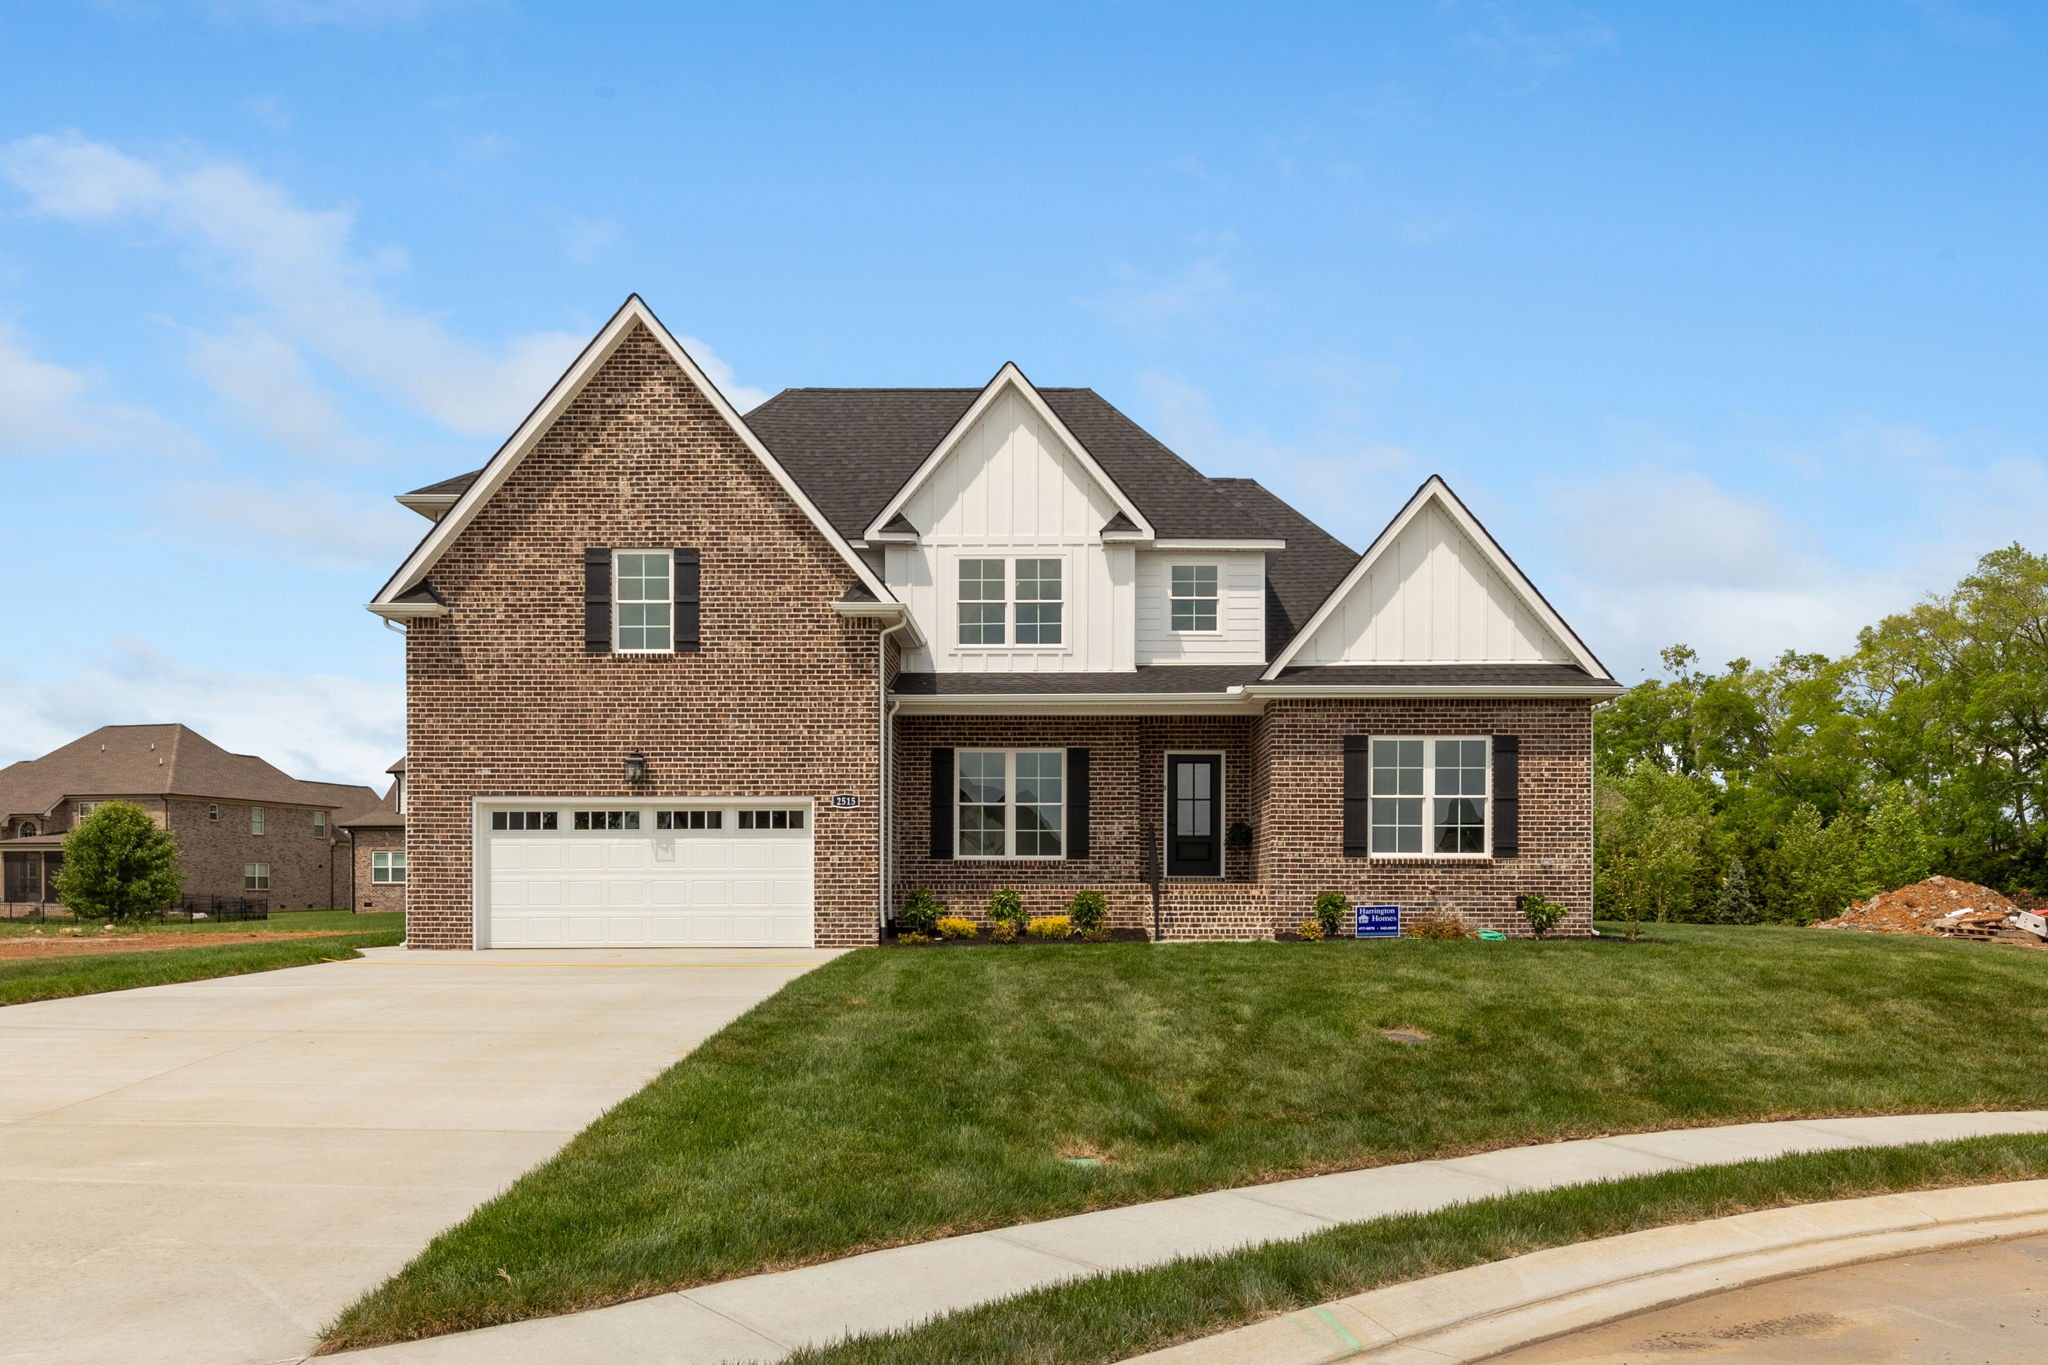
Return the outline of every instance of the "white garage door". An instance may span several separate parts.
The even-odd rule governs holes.
[[[811,946],[813,942],[813,844],[809,803],[757,801],[692,807],[605,805],[531,801],[480,808],[476,841],[479,944],[486,947],[677,946]]]

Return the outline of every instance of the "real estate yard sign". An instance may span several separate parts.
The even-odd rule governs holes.
[[[1360,905],[1355,907],[1355,934],[1357,938],[1393,938],[1399,936],[1399,907],[1395,905]]]

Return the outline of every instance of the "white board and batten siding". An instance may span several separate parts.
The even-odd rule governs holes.
[[[997,397],[903,506],[903,514],[921,531],[918,545],[889,544],[885,554],[885,580],[892,591],[907,604],[930,644],[906,656],[905,667],[913,671],[1115,671],[1133,667],[1135,553],[1132,547],[1101,543],[1100,531],[1121,509],[1049,425],[1012,389]],[[1055,647],[961,647],[956,599],[960,558],[1057,557],[1063,561],[1063,641]]]
[[[1294,665],[1418,662],[1499,663],[1576,662],[1573,653],[1548,629],[1440,504],[1423,507],[1293,658]]]
[[[1259,663],[1265,661],[1265,554],[1258,551],[1205,552],[1144,550],[1137,554],[1136,587],[1136,663],[1140,666],[1157,663]],[[1175,632],[1171,627],[1171,569],[1177,565],[1206,565],[1218,568],[1217,630],[1204,632]]]

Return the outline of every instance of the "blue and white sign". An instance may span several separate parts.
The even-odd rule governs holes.
[[[1398,938],[1400,931],[1400,911],[1397,905],[1361,905],[1355,907],[1356,938]]]

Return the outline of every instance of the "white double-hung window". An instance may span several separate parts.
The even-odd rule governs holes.
[[[971,647],[1049,647],[1063,644],[1064,606],[1064,560],[1054,557],[1015,558],[977,557],[958,560],[958,642]]]
[[[1371,853],[1376,856],[1484,856],[1488,850],[1488,797],[1489,743],[1485,738],[1463,737],[1374,738],[1371,742]]]
[[[1058,859],[1065,855],[1065,753],[1061,750],[962,750],[956,753],[956,857],[964,858]]]
[[[614,561],[615,627],[614,649],[619,652],[670,652],[673,648],[673,552],[668,550],[617,550]]]
[[[374,884],[403,884],[406,880],[406,853],[402,851],[374,851],[372,855],[372,872],[371,879]]]
[[[1170,628],[1176,632],[1215,632],[1218,628],[1219,571],[1216,565],[1172,565],[1170,569]]]

